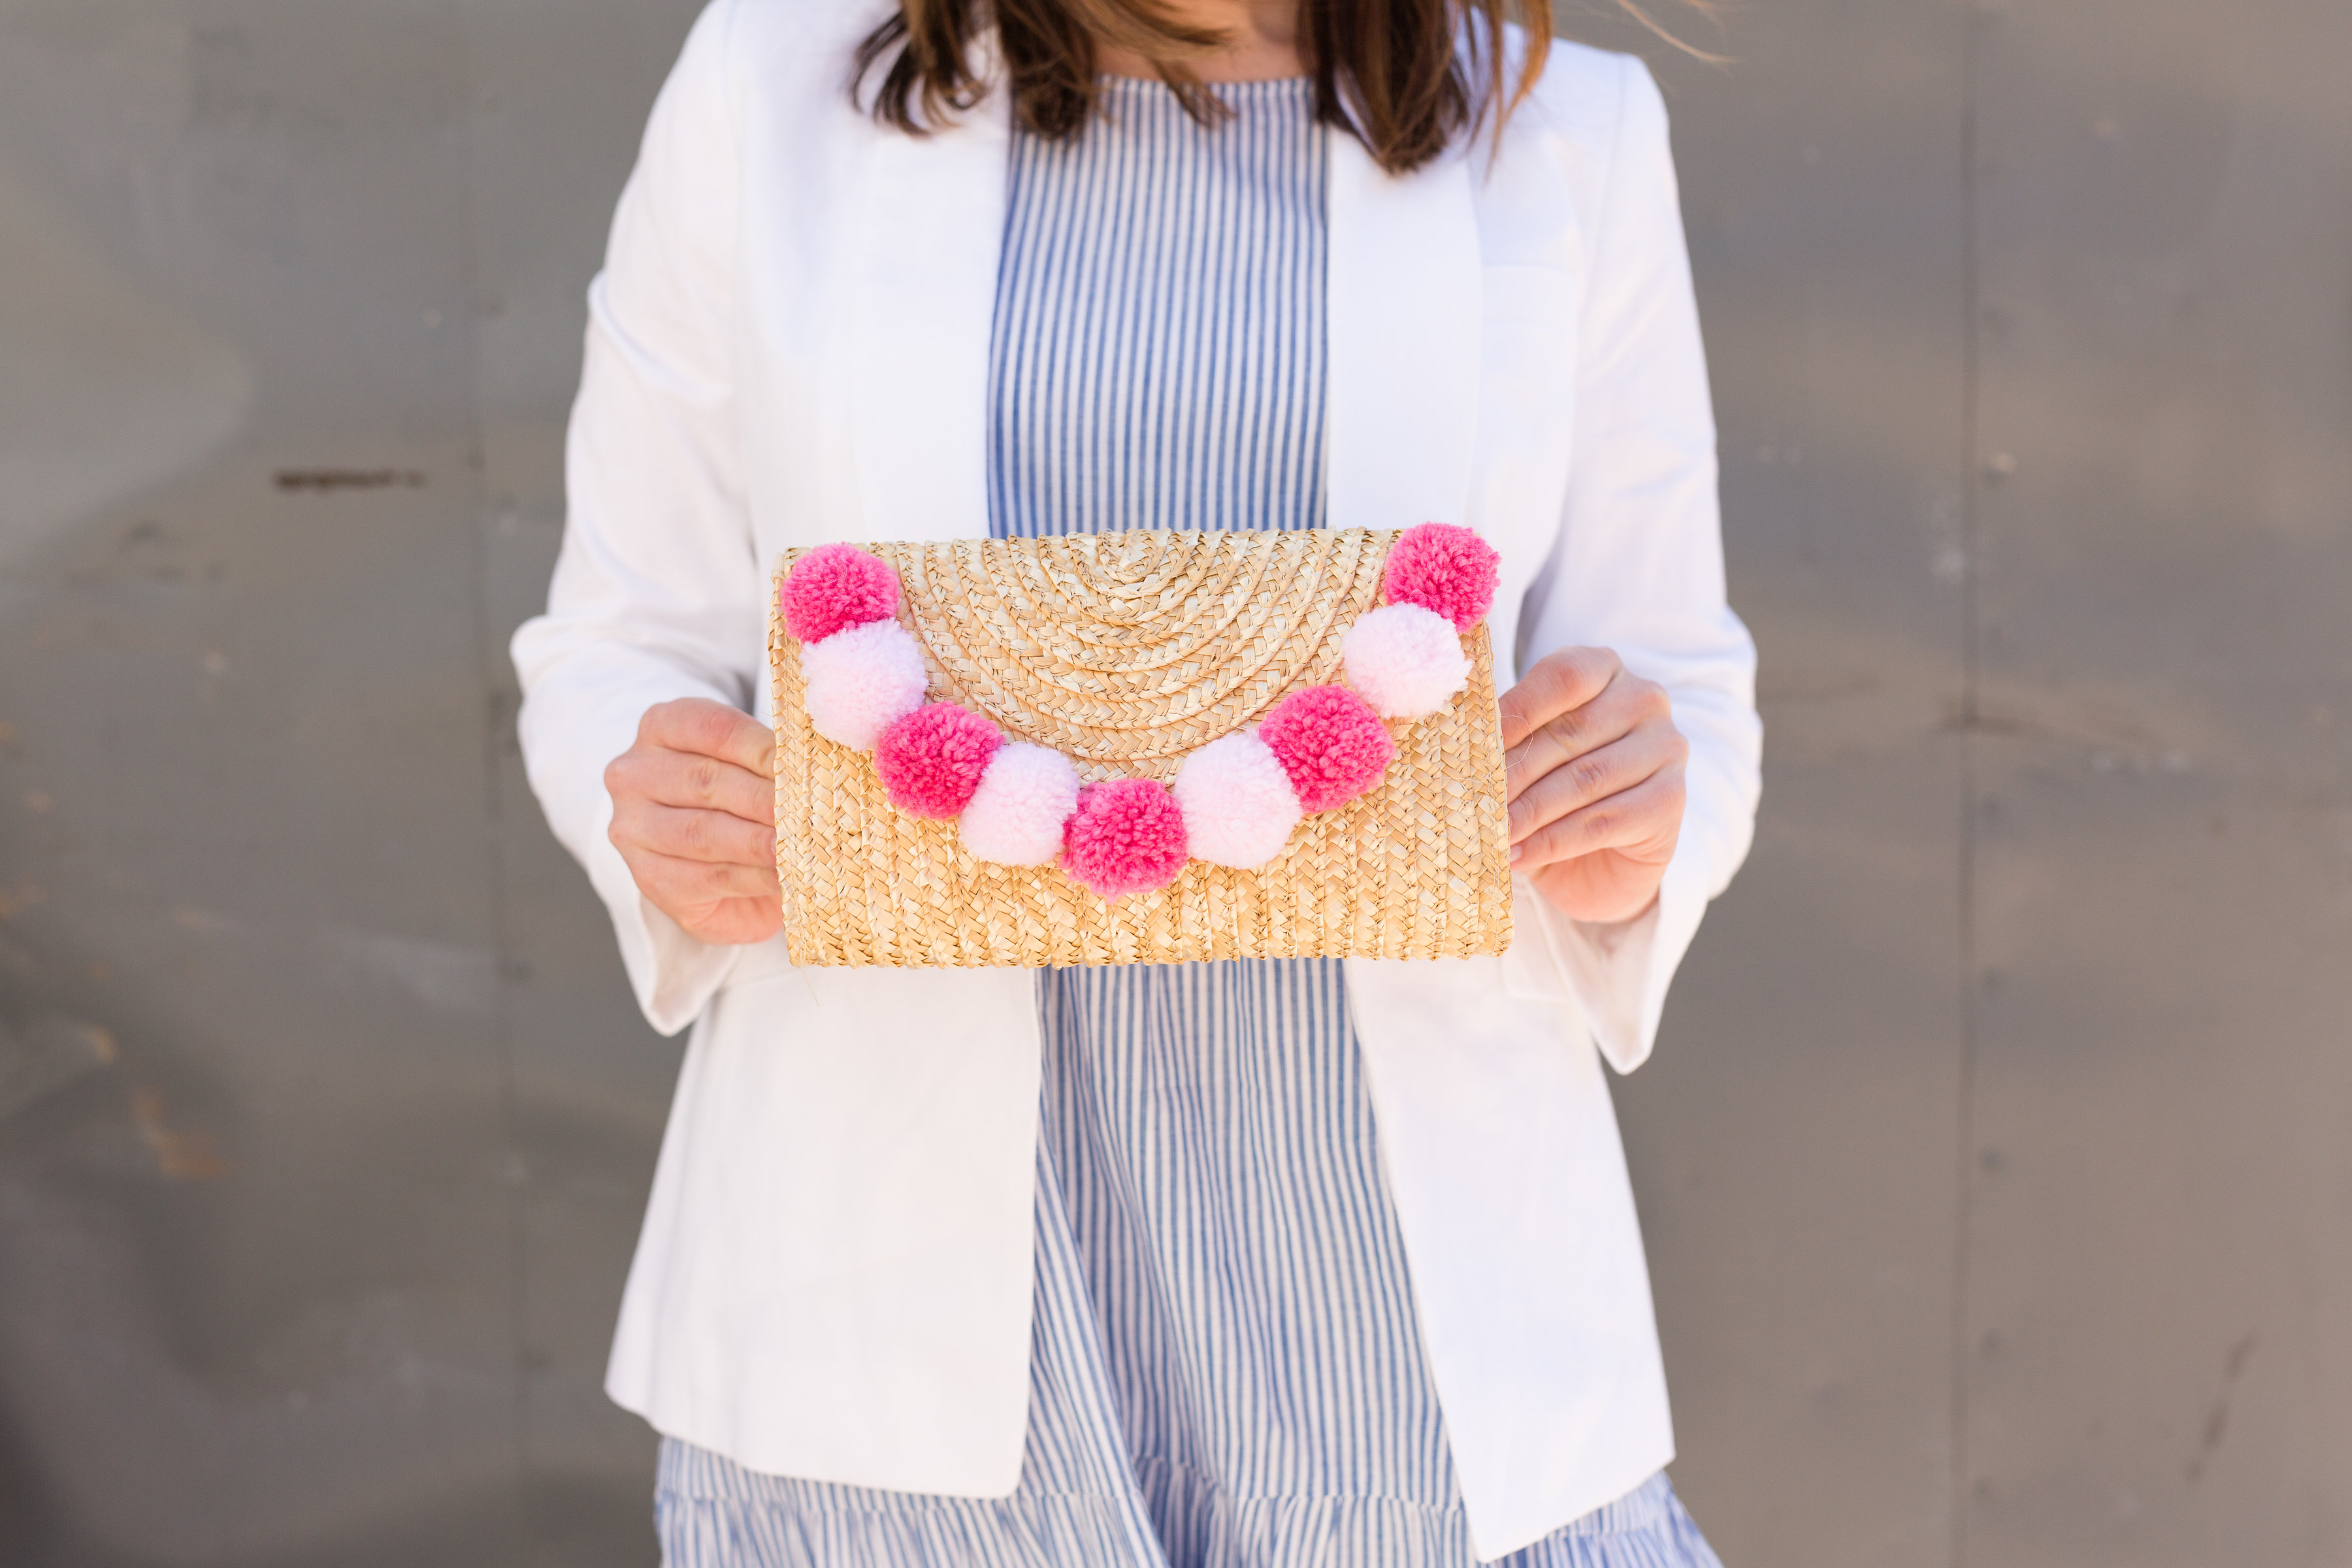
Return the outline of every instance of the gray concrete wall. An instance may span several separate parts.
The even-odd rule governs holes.
[[[2346,611],[2352,587],[2352,11],[2335,0],[1761,1],[1738,16],[1725,72],[1645,46],[1669,88],[1721,416],[1733,591],[1763,647],[1768,795],[1753,861],[1701,933],[1654,1064],[1620,1087],[1678,1405],[1680,1488],[1733,1568],[2352,1563],[2352,805]],[[677,1056],[634,1018],[601,914],[521,787],[503,637],[541,594],[562,519],[558,452],[589,275],[646,107],[691,15],[686,0],[0,0],[0,1563],[42,1566],[649,1564],[649,1436],[596,1386]]]

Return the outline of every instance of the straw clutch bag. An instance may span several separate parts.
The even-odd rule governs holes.
[[[1502,952],[1511,933],[1504,771],[1486,615],[1496,584],[1495,554],[1470,531],[1433,524],[1402,531],[1138,531],[1026,539],[826,546],[788,552],[778,563],[769,645],[776,728],[776,845],[789,956],[803,965],[1035,966],[1301,956],[1459,957]]]

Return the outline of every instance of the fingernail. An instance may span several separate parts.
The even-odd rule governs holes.
[[[1515,864],[1520,859],[1524,846],[1515,844],[1510,847],[1508,856],[1508,861]]]

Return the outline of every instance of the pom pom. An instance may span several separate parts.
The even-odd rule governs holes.
[[[1488,613],[1499,578],[1499,554],[1472,530],[1432,521],[1405,530],[1391,548],[1384,567],[1383,588],[1390,604],[1414,604],[1451,620],[1458,631],[1466,632]]]
[[[1284,698],[1267,713],[1257,732],[1285,770],[1302,811],[1312,815],[1344,804],[1375,785],[1394,753],[1394,744],[1376,714],[1361,698],[1343,686],[1329,685],[1302,689]]]
[[[1065,829],[1062,862],[1066,873],[1106,900],[1167,886],[1181,869],[1188,854],[1184,815],[1172,794],[1158,782],[1141,779],[1126,779],[1085,786]]]
[[[877,555],[845,543],[831,543],[808,552],[796,562],[779,589],[779,601],[790,633],[803,643],[822,641],[848,627],[894,617],[900,590],[896,571]]]
[[[1393,604],[1372,610],[1359,618],[1342,637],[1341,648],[1349,683],[1381,717],[1417,719],[1437,711],[1466,686],[1471,669],[1454,624],[1444,616],[1415,604]]]
[[[803,644],[800,657],[804,686],[803,700],[814,730],[827,739],[859,751],[871,751],[887,726],[923,705],[928,678],[920,648],[912,635],[895,620],[882,620],[851,627],[818,641]]]
[[[1076,808],[1081,784],[1074,764],[1059,752],[1030,743],[1005,743],[994,752],[960,820],[960,834],[964,849],[978,860],[1016,866],[1036,866],[1051,862],[1064,847],[1064,825]]]
[[[1239,731],[1215,739],[1189,756],[1180,769],[1171,790],[1181,810],[1191,855],[1204,861],[1238,869],[1256,869],[1280,855],[1302,814],[1288,774],[1273,751],[1253,731]]]
[[[961,816],[977,791],[985,770],[1003,738],[989,721],[953,703],[929,703],[899,718],[882,733],[876,749],[876,766],[891,805],[912,816],[947,820]]]

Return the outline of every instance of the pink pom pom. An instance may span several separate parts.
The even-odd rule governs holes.
[[[922,705],[929,681],[920,648],[910,633],[893,619],[849,627],[820,641],[803,644],[800,658],[804,685],[803,700],[813,728],[822,736],[858,751],[872,750],[887,726]]]
[[[1065,829],[1062,865],[1067,874],[1105,900],[1167,886],[1181,871],[1188,854],[1184,816],[1173,795],[1158,782],[1141,779],[1126,779],[1085,786]]]
[[[781,586],[778,595],[789,632],[803,643],[821,641],[847,627],[894,617],[900,590],[896,572],[877,555],[845,543],[831,543],[808,552],[796,562]]]
[[[1282,764],[1303,811],[1311,815],[1345,804],[1374,786],[1394,754],[1394,744],[1377,715],[1362,699],[1343,686],[1329,685],[1297,690],[1277,702],[1260,725],[1258,735]]]
[[[1404,531],[1391,548],[1385,565],[1383,582],[1385,596],[1391,604],[1415,604],[1451,620],[1458,631],[1466,632],[1487,614],[1496,593],[1499,576],[1499,554],[1472,530],[1431,521]]]
[[[964,849],[979,861],[1033,867],[1050,863],[1063,848],[1065,824],[1076,808],[1081,784],[1075,766],[1061,753],[1040,746],[1014,742],[996,750],[958,825]]]
[[[1382,717],[1417,719],[1436,711],[1466,686],[1471,668],[1454,624],[1444,616],[1414,604],[1391,604],[1373,610],[1360,617],[1341,637],[1341,649],[1349,685]]]
[[[1253,731],[1240,731],[1218,738],[1187,757],[1171,788],[1182,812],[1191,854],[1202,861],[1240,869],[1256,869],[1278,857],[1302,814],[1288,775],[1276,753]]]
[[[930,702],[894,721],[881,735],[876,748],[876,766],[891,805],[912,816],[947,820],[961,816],[976,793],[989,762],[1003,740],[993,724],[955,704]]]

